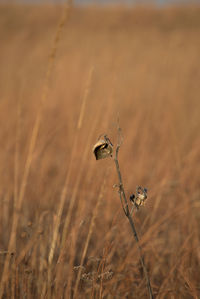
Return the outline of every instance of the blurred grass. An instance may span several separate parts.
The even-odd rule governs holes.
[[[0,34],[1,38],[0,59],[0,199],[1,212],[0,223],[0,251],[7,250],[14,213],[21,213],[16,236],[17,242],[16,251],[11,259],[8,279],[5,290],[5,298],[22,298],[71,297],[78,273],[72,268],[80,264],[83,250],[87,247],[86,257],[83,264],[85,273],[79,286],[78,298],[146,298],[145,282],[140,267],[137,250],[121,208],[116,190],[112,187],[117,181],[113,161],[109,159],[96,162],[92,153],[92,148],[99,135],[107,133],[113,143],[117,141],[117,116],[123,131],[124,141],[120,154],[120,162],[125,188],[128,195],[134,192],[136,185],[146,186],[150,192],[147,206],[136,213],[135,217],[154,291],[158,298],[198,298],[200,294],[199,284],[200,242],[199,226],[200,214],[200,167],[200,120],[199,116],[200,78],[200,9],[196,6],[171,8],[160,10],[153,8],[95,8],[73,9],[69,22],[65,25],[50,81],[48,97],[43,111],[42,120],[21,211],[14,211],[14,193],[19,191],[34,122],[41,103],[42,89],[50,50],[62,10],[62,6],[1,6],[0,7]],[[66,176],[70,170],[70,174],[53,262],[49,265],[48,260],[60,199]],[[73,197],[74,204],[64,247],[61,247],[65,220],[69,215],[69,207]],[[85,92],[88,87],[88,92],[82,126],[77,131],[77,125]],[[18,170],[16,179],[16,147],[20,153],[17,159]],[[84,246],[89,231],[91,236],[88,247]],[[5,253],[0,256],[1,270],[5,260]],[[89,86],[88,81],[92,67],[94,69]],[[46,278],[51,270],[51,282]]]

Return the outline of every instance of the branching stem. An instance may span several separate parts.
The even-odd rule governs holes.
[[[123,209],[125,214],[129,221],[135,240],[136,241],[140,256],[140,260],[143,270],[146,281],[147,286],[149,294],[149,298],[152,299],[153,299],[153,295],[151,285],[150,280],[146,266],[144,260],[144,256],[142,252],[142,249],[140,245],[138,235],[135,226],[132,216],[132,210],[130,213],[128,203],[124,189],[122,178],[119,165],[118,156],[119,151],[120,147],[120,141],[117,146],[115,155],[114,160],[118,176],[119,184],[119,194]],[[119,132],[120,134],[120,130],[119,128]]]

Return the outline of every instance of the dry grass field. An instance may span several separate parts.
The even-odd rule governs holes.
[[[96,161],[92,151],[93,146],[101,134],[107,134],[116,147],[118,119],[123,133],[123,143],[120,149],[119,160],[125,189],[128,198],[135,191],[137,185],[148,187],[148,199],[145,206],[136,211],[133,215],[151,282],[155,298],[168,298],[179,299],[200,298],[200,88],[200,8],[190,7],[158,9],[141,7],[135,9],[115,8],[73,8],[67,20],[57,28],[65,9],[59,6],[1,6],[0,7],[0,236],[0,298],[148,298],[144,276],[140,264],[138,250],[128,222],[123,212],[115,185],[118,181],[113,158]]]

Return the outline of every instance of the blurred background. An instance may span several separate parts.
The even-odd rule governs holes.
[[[184,4],[190,4],[199,3],[199,0],[74,0],[73,3],[75,5],[86,5],[90,4],[95,5],[93,4],[104,5],[111,5],[109,4],[118,5],[127,5],[144,4],[144,5],[151,4],[162,5],[166,5],[173,4],[171,5]],[[11,3],[33,3],[31,4],[38,3],[42,4],[47,3],[55,3],[53,4],[60,3],[66,3],[66,1],[64,0],[1,0],[0,2]]]
[[[113,158],[96,161],[92,149],[100,136],[107,134],[116,149],[118,137],[117,128],[121,126],[123,139],[119,154],[119,161],[127,198],[134,193],[138,185],[148,188],[148,199],[145,206],[134,212],[133,216],[140,240],[152,286],[156,298],[200,298],[200,232],[199,228],[200,214],[200,64],[200,2],[180,1],[141,1],[75,1],[73,6],[66,6],[59,1],[40,1],[40,5],[35,5],[38,1],[7,1],[0,3],[0,223],[0,298],[149,298],[136,244],[121,206],[116,185],[118,181]]]

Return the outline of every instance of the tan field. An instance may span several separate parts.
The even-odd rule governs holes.
[[[0,210],[0,298],[132,298],[137,299],[149,297],[144,275],[140,262],[138,248],[121,205],[118,192],[118,179],[113,157],[96,161],[92,150],[100,135],[107,134],[116,149],[118,137],[118,125],[122,128],[123,140],[119,153],[119,161],[125,190],[128,200],[138,185],[148,188],[148,198],[145,205],[134,211],[133,217],[142,249],[153,292],[155,298],[187,299],[200,297],[200,79],[200,8],[194,6],[160,9],[149,7],[125,8],[121,7],[97,8],[73,8],[69,10],[59,6],[12,6],[0,5]]]

